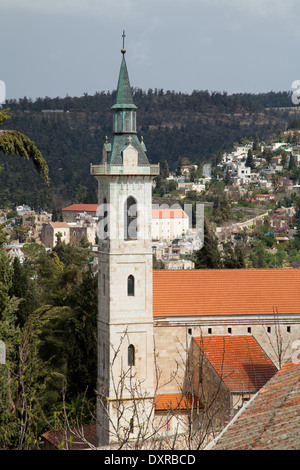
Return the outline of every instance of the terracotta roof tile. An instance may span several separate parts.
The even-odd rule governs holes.
[[[83,211],[90,212],[96,212],[98,208],[98,204],[73,204],[71,205],[66,207],[61,210],[64,211],[68,211],[85,212]]]
[[[152,209],[152,218],[186,218],[188,217],[186,213],[181,209]]]
[[[152,218],[186,218],[188,217],[186,213],[181,209],[171,209],[168,208],[164,209],[152,209]],[[98,208],[98,204],[73,204],[71,205],[66,207],[61,210],[63,211],[86,212],[96,212]]]
[[[300,269],[205,269],[201,270],[153,270],[153,317],[177,316],[230,315],[257,315],[272,314],[277,310],[279,314],[300,313]]]
[[[194,340],[203,351],[213,367],[226,385],[230,391],[245,392],[256,392],[263,387],[268,380],[277,372],[277,369],[252,335],[230,336],[223,336],[219,336],[199,337],[195,337]]]
[[[50,225],[54,228],[69,228],[69,225],[65,222],[49,222]]]
[[[89,449],[97,446],[97,430],[95,424],[90,424],[77,428],[64,430],[60,430],[45,432],[42,436],[43,440],[48,442],[54,447],[61,450],[78,450]]]
[[[212,450],[299,450],[300,446],[300,364],[291,357],[282,367],[265,385],[254,397],[236,416],[216,439],[206,448]]]
[[[184,410],[198,407],[203,408],[203,406],[196,397],[190,394],[174,393],[166,393],[164,394],[160,394],[156,395],[155,400],[155,411],[178,410]]]

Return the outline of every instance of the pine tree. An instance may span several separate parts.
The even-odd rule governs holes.
[[[259,141],[258,136],[256,133],[253,143],[253,151],[258,151],[259,149]]]
[[[249,149],[248,152],[246,161],[245,165],[246,167],[250,167],[251,169],[255,168],[254,160],[253,157],[253,153],[251,149]]]
[[[12,286],[13,268],[5,252],[0,249],[0,337],[6,347],[6,362],[0,368],[0,450],[24,450],[36,448],[38,439],[37,427],[41,419],[40,411],[44,405],[46,384],[52,373],[48,363],[42,361],[39,355],[41,340],[41,333],[48,322],[53,322],[57,316],[61,316],[61,309],[46,306],[32,312],[21,328],[16,314],[20,300],[15,297],[10,297],[9,293]]]
[[[204,242],[203,247],[195,252],[195,269],[218,269],[222,267],[221,262],[221,257],[218,246],[218,241],[213,233],[211,228],[208,223],[207,218],[204,222]]]
[[[241,249],[237,246],[236,245],[234,249],[233,250],[231,246],[224,248],[224,253],[222,261],[222,264],[225,269],[236,269],[245,268],[246,266],[244,256]]]
[[[163,179],[166,179],[169,175],[169,166],[167,160],[165,160],[162,162],[161,169],[161,175]]]
[[[18,309],[16,313],[19,324],[22,326],[24,325],[28,317],[34,310],[38,308],[38,304],[36,296],[36,288],[35,283],[33,279],[31,279],[32,275],[29,265],[26,261],[26,259],[22,266],[18,258],[14,258],[12,265],[13,271],[12,284],[9,293],[11,297],[15,297],[19,299]]]
[[[17,131],[13,130],[0,130],[0,150],[6,155],[10,155],[12,154],[20,156],[28,160],[31,159],[38,173],[42,175],[47,184],[50,182],[48,165],[40,152],[35,145],[28,137]],[[9,119],[8,110],[0,110],[0,125],[8,119]]]

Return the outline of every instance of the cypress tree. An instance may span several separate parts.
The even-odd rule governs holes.
[[[216,237],[212,232],[212,229],[208,226],[208,222],[209,221],[205,220],[204,225],[204,243],[202,248],[196,251],[195,256],[195,269],[217,269],[221,268],[221,257],[218,246],[218,241]]]

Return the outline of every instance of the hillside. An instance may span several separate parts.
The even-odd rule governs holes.
[[[101,157],[102,147],[106,135],[111,139],[112,117],[110,107],[114,104],[115,94],[102,92],[91,96],[86,94],[82,97],[50,98],[39,98],[34,101],[24,98],[18,101],[10,100],[6,106],[10,108],[11,118],[2,127],[18,130],[33,140],[48,162],[52,187],[47,188],[32,169],[31,165],[15,157],[1,157],[1,163],[4,169],[0,174],[0,207],[10,203],[17,204],[26,203],[34,207],[60,207],[71,202],[95,202],[96,181],[89,174],[90,163],[99,163]],[[196,91],[191,94],[186,94],[160,90],[149,90],[145,92],[139,89],[133,89],[134,100],[138,108],[138,134],[143,136],[151,162],[161,162],[166,159],[171,169],[175,167],[179,157],[185,157],[193,161],[207,161],[220,150],[229,150],[235,141],[258,134],[261,139],[265,139],[279,128],[284,127],[284,119],[288,118],[286,113],[273,112],[266,108],[272,106],[285,107],[291,104],[289,93],[253,95],[249,94],[228,95],[224,93],[210,93],[206,91]]]

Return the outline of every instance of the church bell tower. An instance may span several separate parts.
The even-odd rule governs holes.
[[[136,107],[133,100],[125,57],[124,42],[115,104],[112,107],[113,133],[111,142],[106,138],[103,148],[101,165],[91,165],[91,173],[98,180],[98,280],[98,334],[97,419],[98,445],[102,446],[121,439],[133,439],[142,432],[146,433],[152,411],[154,394],[154,357],[152,295],[152,256],[151,233],[152,189],[152,178],[159,173],[159,165],[150,165],[144,141],[138,139],[136,125]]]

